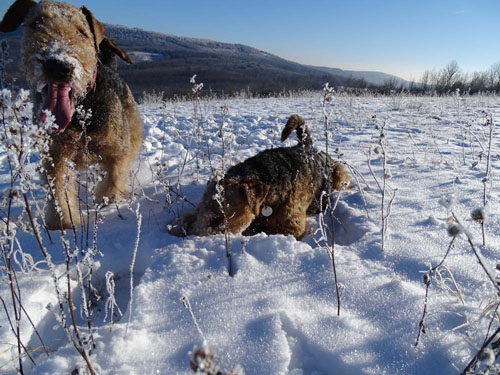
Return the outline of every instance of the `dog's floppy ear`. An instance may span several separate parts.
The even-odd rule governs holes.
[[[260,181],[256,180],[251,180],[249,181],[245,181],[242,183],[244,187],[250,209],[256,216],[260,214],[260,208],[264,202],[269,192],[270,186]]]
[[[118,45],[114,40],[108,37],[104,37],[100,45],[100,50],[103,51],[108,51],[120,57],[121,59],[129,64],[133,63],[131,59],[127,53],[120,47]]]
[[[94,36],[94,40],[96,49],[97,51],[99,50],[99,46],[103,40],[104,39],[105,29],[103,25],[95,18],[90,10],[89,10],[84,6],[83,5],[80,9],[85,16],[92,32]]]
[[[23,22],[25,17],[29,11],[37,3],[32,0],[16,0],[10,7],[5,14],[0,24],[0,32],[11,32],[16,30]]]

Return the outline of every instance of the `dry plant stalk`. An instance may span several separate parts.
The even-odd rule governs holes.
[[[34,125],[27,120],[32,116],[28,112],[26,103],[28,96],[22,90],[14,103],[11,99],[11,93],[7,90],[3,90],[1,99],[3,134],[2,140],[5,144],[5,149],[11,174],[11,191],[17,191],[16,196],[12,195],[12,199],[17,197],[24,206],[24,211],[28,217],[28,222],[48,268],[51,276],[58,300],[59,313],[58,320],[69,339],[85,361],[90,374],[95,374],[76,323],[74,312],[74,306],[71,294],[71,283],[69,275],[70,261],[74,259],[63,231],[62,242],[66,255],[66,269],[67,289],[64,296],[58,285],[59,277],[56,273],[55,268],[50,255],[43,244],[40,227],[33,214],[28,194],[34,187],[30,173],[27,169],[30,154],[39,153],[42,159],[47,158],[47,153],[52,122],[48,120],[43,126]],[[21,312],[26,312],[22,307],[19,286],[16,290],[12,289],[12,302],[15,313],[19,360],[18,371],[23,373],[20,347],[24,347],[20,341],[19,323],[21,316]],[[11,242],[6,242],[11,250],[14,238],[10,234],[12,229],[10,211],[13,200],[9,198],[6,226]],[[71,328],[66,323],[65,305],[67,306],[71,316]],[[8,256],[4,258],[8,270],[14,270]],[[12,278],[12,286],[17,285],[17,278],[13,272],[8,272]],[[38,169],[43,172],[43,166]],[[19,111],[24,112],[20,116]],[[72,232],[76,234],[74,227]],[[48,186],[51,190],[50,181]]]
[[[334,280],[337,299],[337,315],[340,316],[341,306],[341,287],[338,280],[335,258],[335,234],[334,221],[335,219],[334,212],[339,201],[342,192],[346,185],[343,183],[336,200],[332,206],[330,197],[327,197],[325,192],[323,192],[320,198],[320,204],[321,208],[325,199],[326,210],[330,215],[330,225],[327,224],[325,220],[325,216],[322,212],[319,216],[319,226],[318,230],[321,234],[319,241],[323,241],[323,246],[326,250],[332,262],[332,268],[334,276]],[[323,117],[325,141],[325,152],[327,156],[324,163],[328,163],[329,137],[329,119],[334,111],[327,111],[327,103],[333,102],[335,91],[327,82],[323,88],[323,96],[321,102]],[[325,170],[327,170],[326,165],[325,166]],[[340,154],[339,150],[336,151]]]
[[[226,192],[224,186],[224,176],[226,169],[226,159],[229,155],[231,150],[229,143],[231,141],[226,139],[224,130],[225,120],[228,110],[227,105],[220,108],[222,109],[221,123],[217,135],[221,140],[222,145],[221,164],[221,170],[215,173],[215,178],[217,182],[216,187],[216,195],[214,198],[218,204],[221,211],[222,211],[224,223],[224,232],[226,255],[228,263],[228,273],[231,278],[234,275],[232,261],[230,233],[228,229],[228,222],[229,218],[227,212],[227,208],[228,204],[226,198]]]
[[[447,281],[451,282],[454,287],[458,297],[463,304],[464,302],[459,289],[450,270],[446,267],[443,264],[454,244],[456,239],[459,235],[463,234],[471,249],[476,259],[494,288],[496,296],[500,295],[500,286],[492,271],[489,267],[478,246],[476,246],[470,234],[463,225],[460,219],[453,210],[454,198],[443,198],[439,201],[450,213],[447,230],[452,239],[444,257],[438,265],[429,269],[429,270],[424,276],[424,282],[426,286],[426,293],[424,303],[424,309],[422,318],[419,324],[419,331],[415,345],[418,346],[422,334],[426,333],[424,321],[427,315],[428,295],[432,274],[434,273],[437,280],[443,282]],[[476,354],[466,367],[461,373],[461,375],[472,374],[480,374],[485,375],[498,370],[498,366],[495,365],[495,361],[500,355],[500,340],[498,336],[500,333],[500,327],[494,333],[487,338]],[[493,303],[486,307],[481,315],[482,318],[490,311],[494,310],[492,319],[490,322],[487,335],[489,335],[493,320],[498,314],[499,303]],[[450,277],[444,277],[440,274],[442,270],[446,271]],[[485,368],[477,370],[481,366]]]
[[[137,224],[137,233],[134,247],[133,252],[133,256],[130,267],[130,292],[128,309],[129,311],[129,318],[125,330],[124,336],[128,335],[127,334],[132,314],[133,292],[133,275],[135,263],[139,245],[140,239],[142,220],[142,215],[140,212],[140,203],[138,203],[136,208],[134,212],[136,218]]]
[[[473,220],[478,221],[481,225],[482,238],[482,242],[483,246],[486,246],[485,224],[486,216],[486,208],[488,203],[488,199],[487,195],[488,191],[488,184],[490,190],[492,189],[493,177],[491,171],[491,156],[493,137],[495,125],[492,113],[488,113],[486,119],[486,125],[490,127],[489,137],[489,141],[487,155],[487,164],[485,174],[485,176],[482,181],[483,183],[483,210],[479,209],[475,211],[473,211],[472,216]]]
[[[424,307],[422,317],[419,323],[419,330],[416,341],[415,346],[418,346],[420,341],[421,335],[426,333],[426,330],[424,322],[426,317],[428,313],[428,301],[429,291],[433,275],[435,275],[438,269],[443,265],[451,250],[454,246],[454,243],[457,236],[453,236],[451,241],[444,256],[438,264],[434,267],[430,267],[428,272],[424,274],[423,281],[426,286],[426,290],[424,302]]]
[[[387,122],[386,120],[381,127],[377,125],[376,128],[381,132],[379,133],[378,146],[374,148],[374,152],[382,155],[382,165],[383,173],[382,184],[380,183],[371,166],[371,157],[372,149],[370,148],[368,156],[368,165],[370,172],[380,191],[381,195],[381,250],[385,251],[385,243],[388,227],[388,222],[394,200],[396,196],[397,189],[393,189],[388,185],[388,180],[392,177],[387,166],[386,137],[385,129]],[[387,204],[386,201],[386,195],[390,195]]]

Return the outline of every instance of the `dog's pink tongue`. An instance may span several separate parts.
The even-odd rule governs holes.
[[[63,130],[69,123],[71,119],[71,101],[69,95],[70,87],[68,83],[49,83],[48,88],[48,94],[45,102],[43,106],[43,110],[49,110],[55,117],[56,123],[59,127],[59,130]],[[46,120],[46,116],[43,112],[41,118],[44,123]]]

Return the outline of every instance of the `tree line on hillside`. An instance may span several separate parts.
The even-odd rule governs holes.
[[[406,84],[399,82],[395,79],[388,79],[382,85],[376,86],[368,84],[364,79],[355,79],[351,77],[347,79],[343,86],[348,88],[369,90],[371,92],[381,94],[390,94],[396,92],[408,92],[413,94],[428,95],[444,95],[452,93],[463,93],[474,94],[482,92],[500,94],[500,61],[492,65],[487,71],[468,73],[462,71],[457,62],[453,60],[440,69],[426,70],[422,75],[419,81],[411,81]]]
[[[231,64],[231,69],[224,69],[216,64],[210,66],[204,65],[194,59],[186,59],[184,64],[173,64],[169,67],[152,64],[150,69],[122,69],[121,73],[133,89],[135,95],[154,90],[164,92],[166,97],[189,94],[191,86],[187,80],[196,73],[199,81],[204,83],[204,91],[216,94],[226,94],[230,96],[239,93],[243,90],[255,96],[274,96],[286,91],[315,90],[320,90],[326,82],[340,91],[356,95],[391,95],[397,93],[406,93],[416,95],[474,94],[481,93],[500,94],[500,61],[492,65],[487,71],[468,73],[462,71],[457,62],[453,60],[440,69],[426,70],[418,81],[414,80],[407,82],[392,78],[385,80],[383,84],[377,85],[370,83],[364,79],[351,76],[345,78],[328,75],[292,74],[278,70],[274,68],[248,65],[243,67],[235,63]]]
[[[467,92],[472,94],[480,92],[491,92],[500,93],[500,61],[494,64],[486,71],[480,72],[466,73],[461,70],[457,62],[453,60],[441,69],[437,71],[435,70],[426,70],[421,77],[419,85],[419,90],[426,92],[430,92],[445,93],[460,90],[460,92]]]

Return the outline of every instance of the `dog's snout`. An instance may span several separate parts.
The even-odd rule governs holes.
[[[43,64],[44,70],[49,78],[58,81],[68,81],[71,77],[73,71],[73,67],[69,63],[55,59],[46,59]]]

